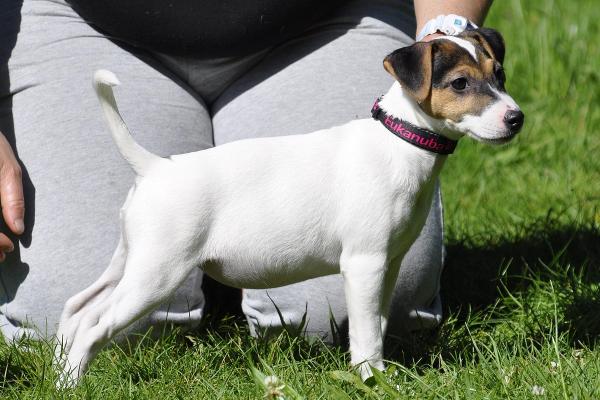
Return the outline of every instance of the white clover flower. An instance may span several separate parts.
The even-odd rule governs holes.
[[[503,368],[502,370],[503,376],[503,380],[506,385],[507,385],[510,383],[511,379],[514,374],[515,370],[514,367],[511,367],[510,370],[506,371]]]
[[[545,393],[545,388],[537,385],[534,385],[532,388],[531,393],[534,395],[543,396]]]
[[[263,382],[265,386],[265,393],[263,397],[267,399],[279,400],[283,400],[285,399],[283,391],[285,384],[281,383],[278,377],[273,375],[269,375],[264,378]]]

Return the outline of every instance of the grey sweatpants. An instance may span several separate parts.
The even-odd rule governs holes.
[[[108,38],[91,28],[61,0],[3,0],[0,17],[0,129],[10,141],[23,167],[26,198],[26,232],[20,239],[20,246],[0,267],[0,329],[8,341],[33,328],[44,336],[54,333],[65,300],[93,282],[108,264],[118,239],[118,211],[135,176],[113,144],[90,83],[94,70],[102,68],[114,71],[123,83],[115,92],[123,115],[137,141],[155,153],[166,155],[194,151],[244,138],[305,133],[367,116],[374,99],[389,88],[393,80],[382,68],[382,58],[395,49],[410,43],[415,24],[412,9],[398,0],[351,2],[338,10],[335,15],[308,28],[302,36],[281,45],[245,57],[199,60],[134,50],[115,38]],[[438,295],[443,253],[441,201],[437,195],[423,232],[403,261],[392,310],[390,330],[397,331],[435,326],[441,320],[441,305]],[[308,334],[328,335],[330,311],[340,326],[347,317],[340,275],[334,275],[280,288],[265,290],[243,290],[243,309],[254,333],[258,327],[281,326],[275,303],[288,324],[298,324],[307,309]],[[203,314],[202,273],[197,269],[168,305],[153,313],[146,322],[170,321],[190,326],[197,324]]]

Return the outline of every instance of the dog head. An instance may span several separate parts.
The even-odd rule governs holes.
[[[426,114],[441,122],[441,126],[460,135],[468,135],[479,141],[497,144],[509,142],[520,130],[524,120],[524,115],[514,100],[505,92],[505,76],[502,64],[504,59],[505,49],[503,38],[497,31],[487,28],[481,28],[476,30],[466,31],[457,36],[444,36],[429,42],[418,42],[410,46],[396,50],[385,58],[384,67],[400,84],[405,92],[415,101]]]

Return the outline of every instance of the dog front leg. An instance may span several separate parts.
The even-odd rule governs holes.
[[[371,367],[383,370],[383,337],[381,313],[386,267],[386,254],[362,254],[342,255],[340,266],[341,273],[344,279],[345,291],[348,313],[351,361],[352,365],[358,366],[362,379],[372,376]]]
[[[381,308],[381,327],[384,338],[385,337],[387,330],[389,315],[392,302],[401,264],[403,257],[398,257],[388,262],[383,285]]]

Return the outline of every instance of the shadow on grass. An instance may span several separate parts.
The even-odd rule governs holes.
[[[2,384],[0,388],[0,393],[3,393],[5,388],[11,385],[19,384],[28,387],[32,386],[31,380],[28,371],[31,368],[26,363],[22,354],[20,354],[15,348],[9,348],[0,355],[0,365],[2,368]]]
[[[600,283],[600,230],[593,226],[560,226],[556,223],[547,221],[534,224],[525,229],[519,240],[504,239],[481,246],[475,246],[466,241],[449,244],[447,261],[442,279],[442,294],[447,312],[455,313],[468,309],[476,312],[491,306],[497,302],[503,287],[510,293],[519,293],[527,290],[534,280],[556,281],[560,288],[567,287],[570,293],[565,310],[563,329],[569,331],[575,340],[588,342],[600,336],[600,322],[597,316],[600,310],[600,299],[597,288]]]
[[[592,226],[560,226],[556,223],[545,221],[531,225],[523,229],[523,234],[517,239],[486,240],[481,245],[473,245],[473,238],[447,244],[447,259],[442,278],[442,294],[447,311],[454,312],[458,309],[470,308],[475,311],[480,310],[495,303],[499,295],[499,286],[501,279],[510,293],[527,289],[530,280],[525,277],[534,275],[550,279],[552,274],[548,270],[555,266],[569,266],[573,273],[583,273],[583,281],[587,283],[600,283],[600,230]],[[481,238],[476,241],[481,243]]]
[[[54,390],[55,375],[51,365],[54,344],[50,341],[23,338],[22,340],[13,343],[9,345],[4,345],[0,346],[0,369],[2,376],[0,383],[0,398],[4,399],[13,398],[20,398],[18,392],[22,390],[34,388],[37,394],[37,398],[50,398],[43,393]]]
[[[436,330],[428,332],[417,332],[402,338],[392,338],[387,345],[389,359],[400,361],[404,364],[417,366],[428,360],[432,354],[459,354],[471,347],[471,339],[464,328],[475,314],[478,320],[483,316],[489,320],[513,318],[510,307],[497,308],[498,304],[506,300],[508,293],[520,299],[527,299],[527,294],[531,289],[545,291],[555,290],[558,297],[558,331],[566,334],[573,345],[595,346],[600,339],[600,229],[592,225],[572,224],[568,226],[549,219],[525,226],[515,238],[469,237],[447,243],[446,262],[442,277],[442,295],[445,319],[453,319]],[[552,319],[547,310],[538,310],[536,304],[524,303],[523,310],[515,311],[514,317],[520,312],[528,314],[534,322],[524,328],[531,339],[544,341],[548,328],[542,324]]]

